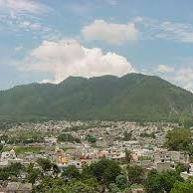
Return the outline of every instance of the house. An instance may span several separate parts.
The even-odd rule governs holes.
[[[131,190],[131,193],[145,193],[144,189],[142,188],[138,188]]]
[[[28,183],[23,183],[25,184],[18,182],[9,182],[6,188],[2,189],[2,192],[7,193],[31,193],[32,191],[32,184]]]
[[[187,171],[183,172],[181,172],[181,177],[185,180],[186,180],[190,177],[193,177],[193,164],[190,164],[188,168],[187,166]]]
[[[162,162],[166,162],[168,161],[176,163],[188,163],[189,159],[189,156],[188,155],[183,153],[184,152],[176,151],[168,151],[167,149],[163,149],[159,148],[161,149],[157,149],[154,154],[154,162],[156,163],[161,161]]]
[[[170,162],[171,160],[171,156],[168,150],[167,152],[167,149],[160,149],[162,148],[158,149],[154,152],[154,161],[155,163],[166,162]]]
[[[15,151],[13,149],[11,150],[6,152],[2,152],[1,157],[1,161],[4,161],[8,159],[15,159],[16,157]]]
[[[44,137],[44,140],[46,144],[51,145],[56,145],[57,143],[57,138],[55,137]]]
[[[174,165],[170,162],[169,161],[167,162],[160,162],[156,163],[156,168],[158,172],[160,172],[174,169]]]

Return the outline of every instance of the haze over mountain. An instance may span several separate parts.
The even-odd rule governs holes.
[[[0,119],[5,119],[20,120],[20,121],[37,119],[38,120],[48,119],[95,120],[146,120],[150,121],[163,120],[177,120],[182,116],[188,115],[189,116],[193,115],[193,94],[166,81],[158,77],[132,73],[119,78],[115,76],[106,76],[90,78],[90,79],[79,77],[69,77],[58,85],[50,84],[41,84],[35,83],[27,85],[17,86],[11,89],[0,92]]]

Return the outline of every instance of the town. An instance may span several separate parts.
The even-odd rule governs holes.
[[[114,161],[119,163],[123,169],[128,163],[141,168],[145,171],[150,171],[155,170],[159,172],[170,171],[174,171],[180,164],[186,166],[185,169],[180,172],[180,176],[185,180],[193,176],[193,166],[190,155],[186,151],[178,150],[172,150],[165,145],[167,134],[173,130],[180,129],[180,125],[175,123],[167,123],[163,122],[151,123],[141,123],[121,121],[49,121],[38,123],[15,123],[6,126],[6,129],[2,129],[0,135],[1,145],[0,168],[0,181],[1,185],[0,192],[30,192],[41,183],[38,179],[33,182],[26,182],[27,175],[26,171],[20,172],[15,180],[12,176],[3,175],[4,168],[8,168],[15,165],[19,164],[27,168],[33,165],[34,168],[40,168],[40,161],[45,162],[49,160],[57,169],[57,176],[61,176],[62,171],[72,166],[81,172],[87,166],[105,159]],[[141,185],[132,187],[130,191],[142,193],[145,192],[145,188]],[[53,175],[54,169],[47,172]]]

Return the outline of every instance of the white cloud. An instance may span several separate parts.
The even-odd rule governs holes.
[[[182,23],[170,21],[161,21],[154,19],[139,17],[138,17],[134,19],[134,21],[140,28],[144,39],[161,39],[170,40],[178,42],[189,43],[193,43],[193,25],[189,23]]]
[[[56,36],[59,32],[49,26],[44,24],[41,20],[41,19],[32,15],[28,14],[27,15],[23,14],[11,13],[12,14],[7,13],[5,14],[0,14],[0,31],[7,33],[8,32],[13,34],[13,36],[18,36],[22,35],[23,37],[24,33],[26,33],[30,34],[32,38],[33,37],[37,36],[40,38],[45,38],[47,39],[52,35]]]
[[[39,2],[41,1],[33,0],[0,0],[0,30],[6,32],[11,32],[15,33],[12,35],[16,35],[18,36],[22,34],[23,36],[23,32],[27,32],[32,33],[33,37],[34,37],[37,33],[39,37],[42,36],[46,36],[50,34],[55,32],[56,31],[50,28],[50,27],[43,24],[41,19],[40,14],[46,13],[51,10],[51,9],[44,5]]]
[[[170,39],[187,43],[193,43],[193,26],[191,24],[187,24],[181,23],[172,22],[166,21],[168,22],[163,22],[160,26],[161,29],[163,30],[158,37],[160,36],[161,38]]]
[[[165,65],[160,65],[157,67],[157,71],[156,71],[152,74],[155,74],[162,77],[170,82],[192,92],[193,92],[193,63],[188,65],[178,64],[178,65],[174,67],[176,68]],[[185,58],[184,61],[187,61]]]
[[[115,53],[109,52],[105,53],[99,48],[91,48],[93,49],[86,48],[74,40],[62,40],[57,42],[51,41],[45,41],[38,47],[31,52],[19,66],[18,66],[20,70],[29,71],[34,71],[50,73],[54,76],[54,80],[51,81],[57,83],[71,75],[76,76],[92,77],[95,76],[108,75],[106,74],[121,76],[128,73],[135,71],[132,65],[128,62],[126,58]]]
[[[37,32],[38,32],[38,34],[49,32],[53,31],[51,29],[51,28],[45,26],[39,22],[27,20],[23,20],[23,21],[20,19],[18,19],[15,24],[18,28],[18,29],[26,31]]]
[[[87,26],[86,26],[82,29],[82,33],[85,39],[88,40],[98,40],[105,41],[108,43],[115,44],[119,44],[123,43],[127,41],[136,40],[138,39],[138,30],[135,25],[134,23],[123,24],[111,23],[109,21],[109,23],[103,20],[95,20],[94,22]]]
[[[183,86],[183,88],[184,88],[188,90],[193,92],[193,68],[189,67],[185,68],[182,68],[178,69],[175,73],[170,79],[176,83],[177,84]]]
[[[7,9],[13,12],[18,13],[26,12],[33,13],[42,13],[40,12],[45,11],[45,6],[37,1],[33,0],[0,0],[0,8]]]
[[[174,72],[175,68],[170,66],[164,65],[158,65],[157,71],[161,73],[167,73]]]

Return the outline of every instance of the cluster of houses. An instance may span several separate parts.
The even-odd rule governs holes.
[[[0,193],[31,193],[32,191],[32,184],[30,183],[13,182],[10,182],[5,186],[7,187],[0,186]]]
[[[129,151],[131,155],[131,163],[139,165],[144,168],[147,169],[152,170],[150,169],[155,169],[161,172],[162,171],[171,169],[175,169],[175,166],[180,163],[189,165],[189,156],[186,154],[182,152],[174,151],[168,151],[167,149],[161,148],[155,148],[154,150],[150,149],[141,148],[135,149],[130,149],[130,146],[124,146],[124,148],[108,147],[109,148],[99,149],[88,146],[80,146],[76,149],[69,149],[69,151],[65,151],[65,152],[61,149],[57,148],[56,152],[54,156],[54,159],[60,168],[66,167],[70,165],[74,165],[78,168],[80,168],[86,164],[89,164],[96,161],[101,159],[102,158],[107,158],[119,161],[123,163],[125,163],[126,157],[126,150],[130,150]]]
[[[78,121],[74,122],[60,121],[55,122],[53,121],[42,123],[26,123],[18,125],[16,128],[11,128],[9,132],[24,129],[28,130],[32,129],[36,131],[44,133],[44,142],[40,144],[29,144],[32,146],[41,146],[45,150],[37,153],[27,152],[24,154],[16,155],[14,147],[11,150],[2,152],[0,158],[0,167],[5,167],[14,162],[19,162],[26,165],[32,162],[36,162],[38,158],[48,158],[57,164],[61,170],[70,165],[74,165],[80,169],[86,164],[89,164],[103,158],[113,159],[123,163],[126,159],[126,151],[129,151],[131,158],[131,163],[139,165],[148,170],[155,169],[162,171],[172,169],[179,163],[187,164],[189,166],[186,172],[181,174],[184,179],[186,179],[190,176],[193,176],[193,165],[189,164],[189,157],[182,152],[174,151],[169,151],[163,147],[166,133],[173,128],[178,126],[177,124],[155,123],[150,123],[143,125],[133,122],[107,122],[103,121],[97,122],[82,122]],[[31,184],[15,184],[10,182],[6,187],[6,190],[0,187],[0,192],[20,192],[17,190],[13,191],[10,189],[27,189],[24,191],[19,191],[28,193],[31,189]],[[57,136],[62,133],[66,133],[80,139],[81,143],[63,142],[58,142]],[[92,143],[86,140],[87,135],[93,136],[96,138],[96,142]]]

